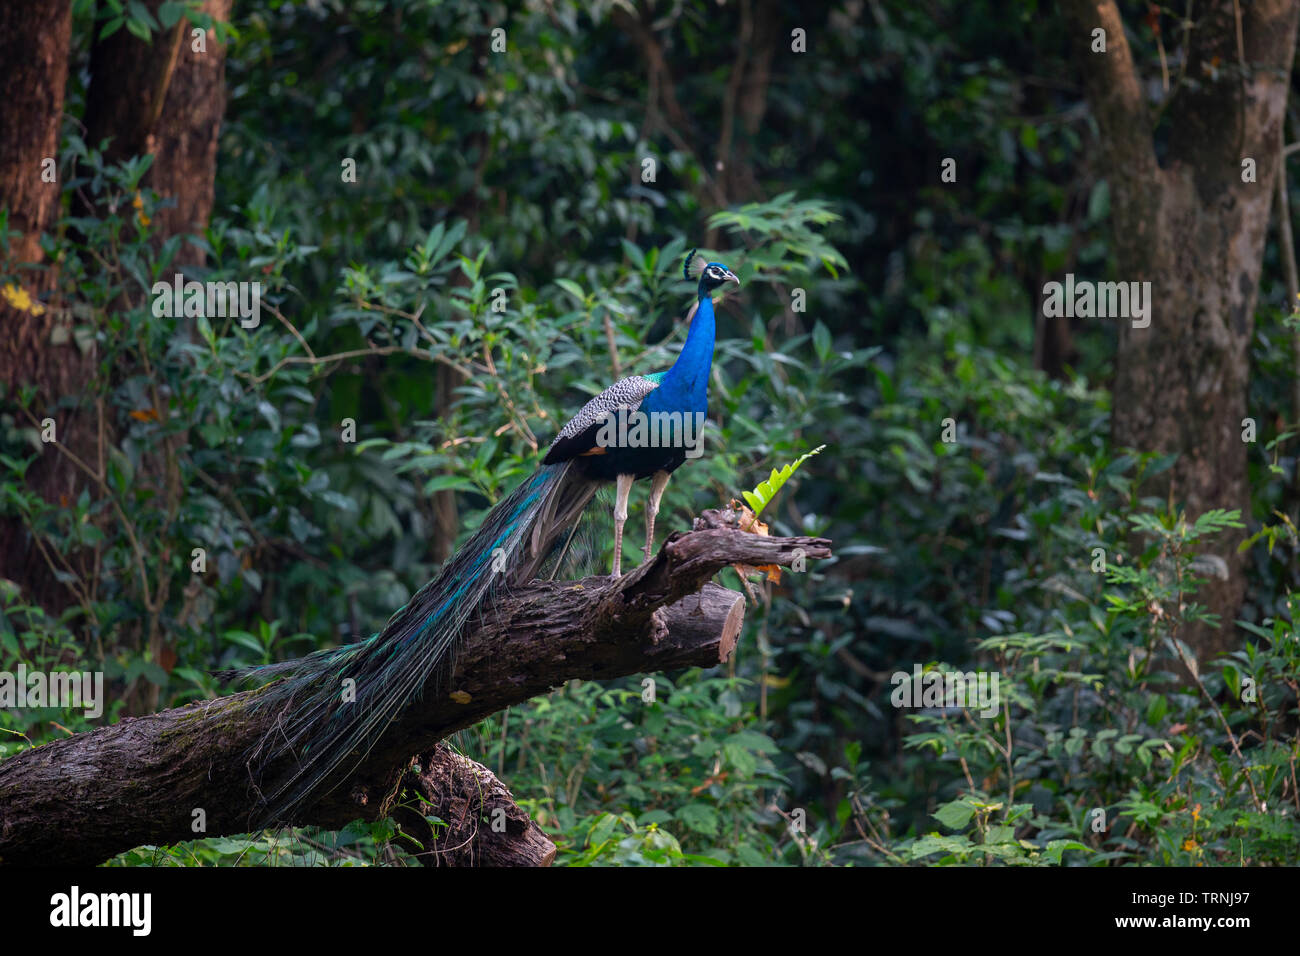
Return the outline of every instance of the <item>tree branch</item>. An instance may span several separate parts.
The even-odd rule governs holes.
[[[433,749],[438,741],[510,705],[521,703],[571,679],[605,679],[639,673],[714,666],[732,654],[743,622],[743,596],[708,582],[726,565],[786,565],[830,556],[829,542],[818,538],[768,538],[721,527],[671,535],[655,558],[618,580],[598,576],[578,582],[533,582],[504,595],[463,643],[449,679],[440,687],[427,684],[423,698],[400,715],[359,764],[342,769],[327,793],[288,822],[336,829],[356,819],[379,819],[392,813],[412,790],[434,800],[432,811],[445,820],[457,820],[439,862],[500,859],[505,851],[482,843],[492,829],[478,817],[494,808],[480,801],[484,768],[460,766],[461,777],[430,779],[428,769],[452,758]],[[26,751],[0,763],[0,864],[92,863],[141,844],[165,845],[205,836],[248,832],[258,793],[246,763],[249,749],[273,727],[278,714],[249,706],[261,695],[259,689],[137,718]],[[516,836],[534,844],[522,856],[544,858],[548,851],[529,830],[516,826]],[[201,834],[191,828],[200,810],[207,826]],[[415,826],[412,814],[399,810],[399,821]],[[461,851],[457,834],[475,834]],[[423,771],[414,781],[409,768],[418,761]],[[508,797],[494,804],[511,815]],[[285,768],[270,767],[270,779]],[[423,843],[417,828],[407,831]]]
[[[1146,189],[1155,178],[1158,171],[1151,128],[1151,120],[1119,12],[1114,0],[1063,0],[1062,8],[1067,20],[1072,52],[1084,78],[1087,98],[1097,122],[1108,168],[1117,172],[1112,180],[1137,180]],[[1106,53],[1093,52],[1093,31],[1099,27],[1105,31]]]
[[[550,866],[556,852],[555,845],[513,800],[509,790],[492,772],[480,764],[440,744],[432,750],[416,756],[402,785],[417,798],[395,807],[392,816],[401,828],[400,840],[423,866]],[[436,831],[426,817],[433,814],[447,824]]]

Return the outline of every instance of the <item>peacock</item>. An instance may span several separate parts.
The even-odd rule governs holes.
[[[473,617],[489,606],[497,589],[532,580],[553,552],[565,553],[559,539],[576,524],[599,488],[615,484],[613,578],[620,575],[624,525],[632,483],[651,477],[646,514],[645,560],[652,554],[655,517],[671,473],[701,451],[699,429],[707,413],[707,392],[715,340],[714,290],[740,279],[723,263],[706,261],[692,250],[684,261],[683,276],[697,281],[697,299],[684,346],[670,370],[621,379],[587,402],[557,434],[536,472],[494,506],[468,542],[374,635],[363,641],[238,673],[241,679],[286,678],[266,688],[253,705],[280,713],[273,730],[250,751],[249,766],[260,779],[261,770],[292,756],[291,769],[264,790],[255,821],[260,827],[293,820],[295,812],[322,794],[322,786],[346,760],[362,760],[392,720],[417,698],[428,682],[448,674],[458,642]]]

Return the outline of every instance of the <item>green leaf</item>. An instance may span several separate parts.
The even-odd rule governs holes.
[[[424,494],[430,495],[440,491],[449,490],[474,490],[475,486],[473,481],[465,477],[454,475],[438,475],[428,480],[424,486]]]
[[[603,813],[589,832],[588,846],[598,847],[609,839],[619,818],[609,813]]]
[[[149,28],[144,22],[134,19],[128,19],[126,22],[126,27],[128,31],[143,41],[149,42],[151,34]]]
[[[715,835],[718,831],[719,818],[717,812],[709,805],[698,803],[693,803],[680,808],[675,815],[693,831],[707,835]]]
[[[944,805],[937,810],[933,815],[940,823],[953,830],[962,830],[968,825],[975,812],[975,808],[967,799],[963,798]]]
[[[169,29],[174,26],[185,12],[186,4],[177,0],[166,0],[159,6],[158,17],[164,29]]]
[[[827,446],[823,444],[779,470],[773,469],[769,478],[758,485],[753,492],[741,492],[756,517],[758,516],[779,490],[805,461],[822,451]]]
[[[845,755],[850,766],[855,766],[859,761],[862,750],[862,746],[860,742],[855,740],[846,744],[845,749]]]
[[[245,648],[259,655],[263,654],[265,650],[260,640],[254,635],[246,631],[238,630],[230,630],[225,632],[224,637],[228,642]]]
[[[576,282],[570,279],[564,278],[560,278],[555,280],[556,285],[571,295],[581,304],[585,304],[585,295],[580,285]]]
[[[813,333],[813,340],[815,349],[820,360],[825,363],[830,357],[833,345],[831,334],[825,325],[820,320],[815,323]]]

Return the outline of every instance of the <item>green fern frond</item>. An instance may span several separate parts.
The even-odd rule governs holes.
[[[808,459],[822,451],[827,446],[823,444],[810,452],[778,470],[773,469],[769,478],[763,481],[752,491],[741,492],[756,518],[797,469]]]

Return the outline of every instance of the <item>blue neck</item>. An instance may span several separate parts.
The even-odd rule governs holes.
[[[712,300],[708,292],[700,295],[698,307],[692,320],[687,339],[677,360],[661,381],[660,386],[653,395],[661,399],[653,404],[684,410],[707,412],[707,387],[711,369],[715,337],[715,318]]]

